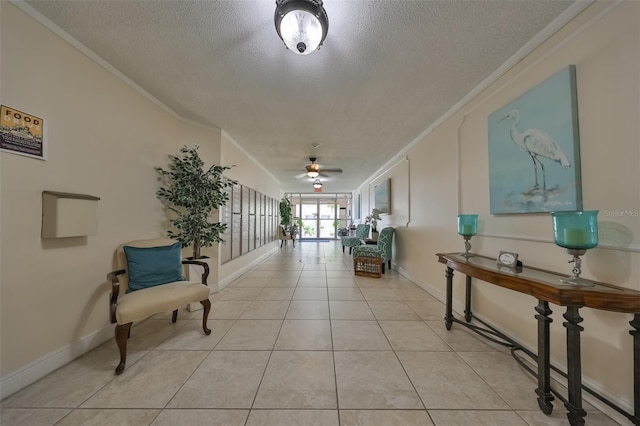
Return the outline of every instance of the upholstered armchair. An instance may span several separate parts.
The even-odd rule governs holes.
[[[292,240],[293,244],[293,247],[295,247],[296,238],[296,232],[298,232],[294,229],[287,231],[283,225],[279,225],[278,230],[278,239],[281,241],[280,246],[281,248],[288,240]]]
[[[380,231],[380,232],[376,246],[370,245],[357,246],[353,248],[353,257],[355,258],[359,256],[371,257],[380,256],[382,259],[382,273],[385,273],[385,261],[388,265],[388,268],[391,269],[392,249],[392,243],[394,232],[394,228],[390,227],[386,227]]]
[[[352,248],[363,244],[362,240],[367,238],[369,235],[370,225],[366,224],[357,224],[355,232],[355,236],[351,237],[347,236],[341,237],[342,246],[342,250],[344,254],[345,247],[349,247],[349,254],[353,253],[352,252]]]
[[[127,343],[133,322],[139,321],[158,313],[172,311],[172,323],[177,321],[178,309],[191,303],[199,302],[204,306],[202,327],[205,335],[209,335],[211,331],[206,325],[211,306],[207,281],[209,270],[207,263],[194,260],[181,260],[182,243],[171,239],[149,239],[132,241],[122,245],[116,251],[116,270],[108,274],[107,278],[112,284],[110,307],[111,323],[117,323],[115,330],[115,338],[120,354],[120,362],[114,371],[116,375],[121,374],[125,368],[126,361]],[[185,279],[183,264],[197,265],[202,268],[203,273],[200,281]]]

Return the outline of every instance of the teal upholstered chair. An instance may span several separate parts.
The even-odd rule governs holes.
[[[362,239],[366,239],[369,235],[370,225],[366,224],[360,224],[356,226],[355,235],[354,237],[346,236],[341,238],[342,246],[342,250],[344,254],[345,247],[349,247],[349,253],[351,254],[353,247],[359,246],[363,244]]]
[[[394,232],[394,228],[390,227],[386,227],[380,232],[376,246],[368,245],[358,246],[353,249],[353,257],[363,256],[367,257],[382,256],[382,273],[385,273],[385,262],[387,262],[389,269],[391,269],[392,247],[392,243]]]

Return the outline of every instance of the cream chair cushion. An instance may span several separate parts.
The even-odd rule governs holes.
[[[118,300],[118,306],[115,314],[118,324],[124,324],[141,320],[155,314],[163,312],[172,311],[181,306],[197,301],[203,300],[209,298],[209,289],[206,285],[195,282],[183,281],[179,281],[139,290],[125,294],[121,294]]]

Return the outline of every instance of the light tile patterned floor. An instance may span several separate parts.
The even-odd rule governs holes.
[[[354,277],[351,256],[343,252],[338,242],[301,242],[294,248],[288,245],[211,298],[213,303],[208,325],[214,332],[208,337],[201,332],[201,312],[181,311],[178,322],[172,325],[169,314],[162,314],[135,325],[130,338],[127,369],[120,377],[112,374],[118,360],[116,344],[110,341],[1,402],[0,425],[48,426],[53,425],[271,425],[275,426],[336,425],[408,426],[413,425],[568,425],[564,408],[556,401],[554,414],[545,417],[538,409],[534,392],[536,382],[499,346],[490,344],[458,325],[448,332],[443,325],[444,304],[392,270],[379,279]],[[614,425],[618,424],[586,403],[588,425]],[[440,267],[433,258],[433,268]]]

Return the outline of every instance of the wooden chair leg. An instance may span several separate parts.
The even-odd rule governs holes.
[[[354,247],[349,247],[349,253],[351,256],[352,252],[352,248]]]
[[[387,264],[388,262],[388,269],[391,270],[391,260],[388,260]]]
[[[285,240],[281,240],[280,248],[282,248],[284,241]]]
[[[383,275],[385,272],[385,263],[384,260],[381,264],[381,269]]]
[[[173,311],[172,316],[172,323],[176,323],[178,314],[178,310],[177,309]]]
[[[132,323],[128,323],[123,325],[118,324],[115,328],[115,339],[119,349],[120,355],[120,362],[115,370],[115,375],[120,375],[124,371],[126,362],[127,342],[128,336],[129,336]]]
[[[211,303],[209,299],[206,299],[199,302],[203,305],[204,310],[203,315],[203,330],[205,334],[206,335],[210,335],[211,331],[207,326],[208,315],[209,315],[211,307]]]
[[[342,250],[343,254],[345,251],[345,247],[346,246],[342,245]]]

